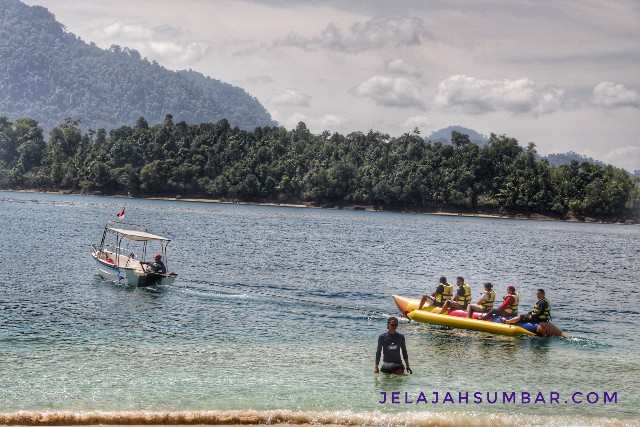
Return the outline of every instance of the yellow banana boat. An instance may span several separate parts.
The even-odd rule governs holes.
[[[396,295],[392,295],[401,313],[406,317],[414,321],[455,328],[480,331],[509,336],[533,335],[540,336],[561,336],[566,338],[566,335],[558,328],[550,322],[542,322],[538,324],[532,324],[528,323],[511,325],[493,321],[487,321],[466,317],[466,312],[454,312],[447,314],[440,314],[440,308],[434,307],[429,299],[422,309],[418,310],[420,300]]]

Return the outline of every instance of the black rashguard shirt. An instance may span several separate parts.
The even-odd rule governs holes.
[[[166,272],[166,267],[164,263],[160,260],[156,260],[154,263],[150,264],[150,268],[154,273],[159,274],[165,274]]]
[[[408,361],[408,356],[406,348],[405,339],[404,335],[398,333],[390,334],[388,331],[379,336],[376,354],[376,364],[380,364],[381,352],[384,353],[383,358],[383,362],[386,364],[390,364],[402,366],[403,365],[401,357]]]

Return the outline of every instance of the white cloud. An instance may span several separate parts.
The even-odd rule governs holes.
[[[431,122],[427,116],[413,116],[406,119],[402,124],[403,127],[408,128],[413,128],[417,127],[420,128],[424,128],[432,126]]]
[[[515,80],[504,79],[500,80],[484,80],[462,75],[454,75],[438,84],[438,91],[434,101],[434,106],[456,109],[472,114],[481,114],[495,111],[522,114],[528,113],[536,115],[552,113],[561,109],[565,97],[566,89],[558,86],[548,86],[538,89],[535,82],[527,78],[522,78]]]
[[[311,96],[307,94],[300,92],[295,89],[286,89],[285,91],[277,95],[273,96],[270,100],[270,102],[276,105],[294,106],[298,106],[309,107],[310,105]]]
[[[320,49],[334,50],[352,53],[373,50],[388,46],[398,47],[403,46],[420,45],[425,38],[431,38],[430,33],[425,30],[423,19],[415,17],[389,18],[383,17],[375,17],[366,22],[353,24],[345,31],[332,22],[316,37],[304,37],[296,33],[290,33],[280,44],[295,46],[310,51]]]
[[[640,95],[636,90],[630,89],[621,84],[606,81],[598,83],[593,89],[591,101],[593,105],[604,108],[631,107],[640,108]]]
[[[189,65],[200,60],[205,57],[210,47],[209,43],[200,41],[193,41],[188,33],[168,25],[153,27],[140,23],[126,23],[119,20],[96,31],[100,37],[109,39],[118,40],[125,46],[137,49],[143,52],[148,56],[161,62],[168,61],[180,64]]]
[[[310,130],[318,130],[341,131],[343,126],[348,123],[347,119],[339,115],[331,114],[327,114],[317,117],[310,117],[301,113],[296,113],[280,121],[285,128],[295,128],[299,122],[304,122]],[[320,131],[315,132],[319,133]]]
[[[271,76],[265,75],[261,75],[257,76],[250,76],[246,77],[245,81],[251,84],[269,84],[274,82],[274,80]]]
[[[401,107],[406,108],[410,107],[425,108],[419,97],[419,89],[406,78],[393,78],[382,76],[375,76],[353,88],[350,92],[357,96],[372,98],[378,105],[390,107]]]
[[[385,70],[390,73],[398,75],[404,75],[416,77],[421,77],[422,73],[420,69],[417,65],[407,62],[402,59],[395,58],[385,61]]]
[[[633,172],[640,169],[640,146],[628,146],[619,147],[606,151],[597,148],[595,149],[587,149],[582,151],[582,154],[604,162],[613,165],[624,168],[628,171]]]

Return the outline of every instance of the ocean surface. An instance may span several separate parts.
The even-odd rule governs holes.
[[[351,211],[30,193],[0,192],[0,424],[299,422],[392,426],[479,425],[640,425],[640,341],[638,336],[640,317],[640,226]],[[441,274],[453,282],[460,274],[471,284],[474,300],[479,297],[482,282],[493,282],[499,300],[509,284],[517,286],[523,311],[534,305],[536,288],[544,288],[552,305],[553,322],[568,334],[570,339],[527,337],[513,338],[402,321],[398,331],[406,336],[413,375],[395,377],[372,373],[377,337],[384,332],[387,316],[399,314],[390,295],[419,296],[433,291]],[[101,280],[90,256],[90,244],[98,244],[106,223],[125,207],[125,222],[149,225],[150,231],[170,238],[168,268],[180,274],[174,285],[164,287],[132,288]]]

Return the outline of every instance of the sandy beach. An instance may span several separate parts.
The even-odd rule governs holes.
[[[190,202],[201,203],[267,206],[294,208],[321,209],[332,209],[377,212],[393,212],[448,216],[487,218],[553,221],[588,222],[600,222],[587,218],[583,220],[576,218],[561,219],[539,214],[512,214],[514,215],[480,212],[460,212],[420,209],[387,209],[372,205],[344,204],[346,205],[324,204],[310,202],[292,203],[294,202],[249,201],[243,201],[232,199],[216,199],[184,197],[178,195],[174,197],[142,197],[139,199]],[[66,191],[52,192],[33,189],[24,189],[20,190],[2,190],[10,192],[51,194],[94,195],[127,199],[131,196],[120,195],[86,194]]]

